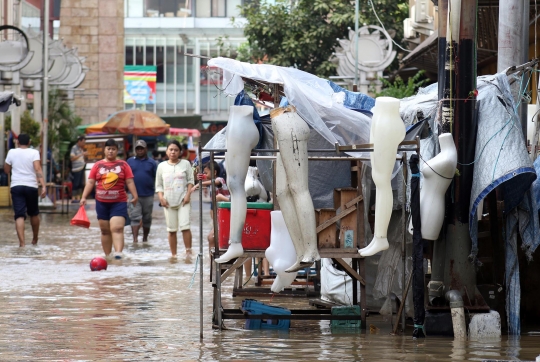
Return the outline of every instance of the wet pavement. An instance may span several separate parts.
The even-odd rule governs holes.
[[[377,327],[375,333],[332,332],[328,321],[292,321],[290,331],[261,331],[243,330],[241,322],[225,321],[226,331],[213,330],[211,325],[212,287],[208,281],[209,265],[207,245],[204,241],[204,310],[203,339],[200,340],[199,275],[196,258],[185,258],[183,244],[179,236],[179,259],[171,259],[162,209],[156,206],[154,210],[154,222],[148,243],[133,243],[130,231],[126,227],[124,259],[110,261],[107,271],[91,272],[88,264],[94,256],[102,255],[97,221],[93,205],[88,205],[88,215],[91,221],[90,229],[69,226],[69,221],[78,209],[74,204],[68,215],[42,214],[39,246],[18,247],[11,209],[0,209],[0,302],[0,361],[128,361],[199,360],[206,361],[233,360],[237,361],[276,360],[378,361],[523,360],[533,361],[540,353],[540,335],[524,335],[519,340],[504,336],[501,340],[478,342],[458,342],[450,338],[430,337],[425,340],[413,341],[410,336],[390,336],[391,324],[378,316],[369,317],[368,323]],[[306,298],[256,298],[263,302],[295,308],[310,309]],[[199,218],[198,201],[194,198],[192,213],[193,248],[196,254],[199,249]],[[231,297],[232,281],[228,280],[223,289],[223,303],[226,308],[237,308],[244,297]],[[210,228],[209,205],[203,204],[204,237]],[[31,237],[30,224],[26,223],[27,241]]]

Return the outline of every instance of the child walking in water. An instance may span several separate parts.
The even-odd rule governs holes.
[[[200,182],[192,188],[192,192],[195,192],[201,186],[210,186],[212,182],[212,179],[214,179],[216,190],[216,202],[226,202],[230,201],[230,194],[228,189],[224,178],[218,177],[220,169],[218,163],[214,161],[214,178],[212,178],[211,170],[211,166],[210,162],[203,165],[203,173],[198,174],[197,178]],[[213,226],[207,238],[209,243],[209,250],[215,247],[214,232]],[[210,216],[213,220],[213,205],[211,204]]]

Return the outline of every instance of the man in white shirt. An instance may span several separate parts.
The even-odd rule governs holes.
[[[11,192],[17,236],[18,236],[20,247],[25,247],[24,222],[27,215],[29,215],[33,233],[32,245],[37,245],[40,221],[39,217],[38,196],[45,197],[46,191],[45,182],[40,162],[40,156],[37,150],[29,148],[30,142],[30,137],[26,134],[20,134],[18,138],[19,148],[9,150],[4,166],[5,173],[9,175],[11,171]],[[38,180],[42,187],[41,194],[38,193]]]

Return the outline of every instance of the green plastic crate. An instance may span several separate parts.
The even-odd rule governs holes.
[[[361,313],[360,306],[357,305],[353,306],[340,306],[331,308],[331,315],[343,315],[360,316]],[[361,320],[359,319],[357,320],[331,320],[331,328],[350,328],[361,329]]]
[[[255,202],[247,202],[247,209],[260,209],[273,210],[273,203]],[[217,205],[218,208],[223,208],[230,209],[231,207],[231,202],[218,202]]]

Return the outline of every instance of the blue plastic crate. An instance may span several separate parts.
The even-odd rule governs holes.
[[[265,305],[265,304],[251,299],[247,299],[242,302],[241,310],[250,315],[264,314],[283,315],[290,315],[291,311],[285,308]],[[290,320],[264,319],[246,319],[245,328],[250,330],[259,329],[290,329]]]

